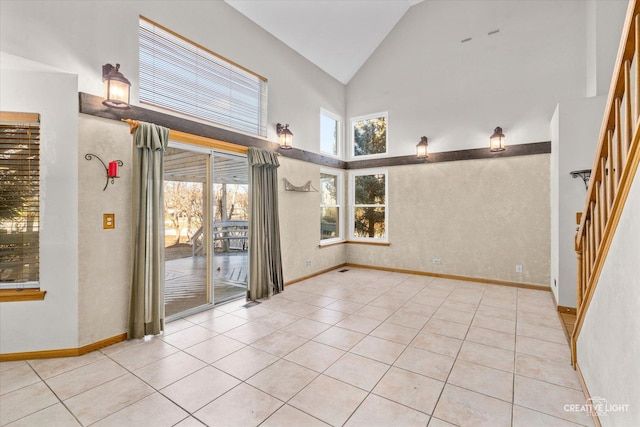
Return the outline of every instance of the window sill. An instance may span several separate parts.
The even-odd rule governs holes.
[[[366,241],[358,240],[349,240],[345,243],[354,244],[368,245],[379,246],[390,246],[391,243],[387,242]]]
[[[347,241],[343,240],[334,240],[336,241],[332,241],[326,242],[327,243],[321,242],[318,247],[323,248],[338,245],[347,243]]]
[[[42,291],[38,289],[2,289],[0,292],[0,302],[32,301],[33,300],[44,300],[45,295],[47,291]]]

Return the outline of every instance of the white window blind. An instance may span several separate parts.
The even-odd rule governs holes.
[[[163,27],[141,16],[139,22],[139,55],[140,67],[139,98],[141,102],[150,104],[210,121],[247,133],[267,137],[267,83],[266,79]]]
[[[39,280],[39,153],[40,127],[39,114],[0,112],[0,288],[36,287]]]

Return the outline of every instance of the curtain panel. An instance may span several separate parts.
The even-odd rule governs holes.
[[[129,325],[129,339],[140,338],[146,335],[156,335],[164,330],[164,270],[163,155],[168,143],[169,129],[149,123],[140,122],[134,133],[133,141],[135,145],[133,156],[133,243],[132,278]]]
[[[249,221],[249,276],[248,297],[253,301],[258,299],[271,297],[272,295],[283,291],[283,281],[278,206],[278,188],[277,170],[279,163],[276,153],[250,147],[247,154],[248,163],[250,216]]]

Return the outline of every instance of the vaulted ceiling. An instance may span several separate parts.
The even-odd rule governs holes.
[[[423,0],[237,0],[224,0],[230,5],[343,84],[347,84],[412,5],[419,3]]]

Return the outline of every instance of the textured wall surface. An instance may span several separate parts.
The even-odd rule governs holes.
[[[319,190],[320,166],[296,160],[279,157],[281,165],[278,170],[279,186],[279,206],[284,280],[286,282],[301,278],[345,262],[346,244],[340,244],[320,248],[320,192],[293,192],[284,190],[283,178],[287,178],[293,185],[301,186],[311,180],[313,187]],[[311,261],[311,265],[307,266],[307,261]]]
[[[127,329],[130,289],[132,205],[132,137],[126,124],[109,120],[79,115],[78,183],[79,281],[79,347],[124,333]],[[105,163],[118,159],[125,163],[119,169],[119,178],[104,191],[105,171],[98,159],[87,161],[84,157],[86,153],[97,154]],[[115,213],[115,229],[103,229],[103,213]]]
[[[603,426],[640,426],[640,406],[637,401],[640,394],[640,332],[640,318],[637,314],[640,310],[640,217],[640,169],[636,174],[599,280],[599,282],[588,310],[577,344],[578,362],[591,397],[598,397],[606,399],[609,405],[629,405],[626,411],[615,412],[611,411],[599,418]]]
[[[549,153],[541,155],[393,167],[389,169],[389,246],[348,245],[347,261],[352,263],[421,271],[544,285],[548,286],[550,270],[550,214]],[[523,265],[523,273],[516,273],[516,264]],[[437,265],[432,262],[434,258],[440,258],[441,264]]]

